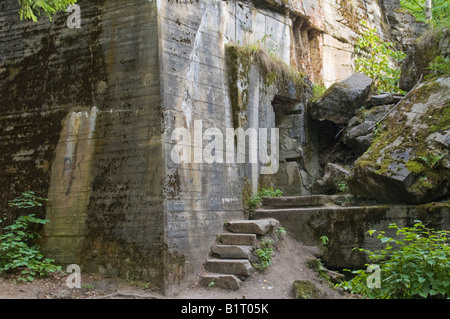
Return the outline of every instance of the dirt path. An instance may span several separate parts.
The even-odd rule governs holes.
[[[347,299],[352,297],[347,294],[341,294],[319,278],[316,272],[306,267],[306,260],[312,256],[312,250],[302,245],[287,235],[279,244],[273,256],[273,263],[264,274],[256,273],[245,281],[237,292],[214,287],[201,287],[197,285],[187,288],[172,296],[165,296],[154,290],[145,283],[129,281],[118,278],[105,277],[97,275],[82,274],[82,289],[70,289],[66,285],[67,274],[63,273],[56,274],[51,277],[40,279],[27,283],[16,283],[13,278],[0,277],[0,299],[55,299],[68,298],[85,299],[108,298],[123,298],[190,299],[222,299],[226,298],[237,299],[290,299],[294,298],[292,287],[294,280],[308,280],[313,282],[323,293],[325,299]]]

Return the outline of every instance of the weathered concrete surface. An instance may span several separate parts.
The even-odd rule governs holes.
[[[0,121],[1,206],[28,187],[52,201],[39,213],[43,218],[47,213],[51,220],[44,230],[44,247],[51,256],[64,263],[80,263],[82,270],[150,281],[168,294],[195,278],[224,221],[242,217],[242,191],[253,191],[266,182],[285,180],[286,190],[306,194],[318,171],[313,129],[306,117],[311,85],[306,79],[302,86],[296,86],[291,76],[282,81],[262,83],[261,69],[254,64],[239,84],[249,80],[247,110],[233,109],[229,79],[230,64],[226,61],[225,44],[257,44],[279,60],[300,68],[315,81],[323,77],[326,85],[351,74],[351,37],[359,26],[344,19],[353,19],[337,6],[319,1],[290,1],[292,17],[279,8],[280,1],[271,1],[279,7],[258,7],[238,1],[111,1],[95,3],[80,0],[82,28],[69,30],[65,25],[68,14],[62,13],[51,23],[44,21],[37,23],[19,21],[16,1],[1,2]],[[248,127],[279,128],[284,145],[279,175],[268,181],[259,176],[260,166],[231,163],[174,163],[171,152],[176,142],[171,136],[175,128],[186,127],[193,134],[194,121],[202,119],[204,130],[213,127],[223,131],[227,128]],[[367,16],[370,24],[376,23],[378,14],[374,0],[364,8],[360,0],[349,9],[358,18]],[[233,121],[237,114],[246,117],[248,126]],[[333,18],[324,22],[324,16]]]
[[[239,234],[227,233],[223,233],[219,235],[218,242],[219,242],[226,245],[238,245],[253,246],[256,240],[256,234]]]
[[[400,227],[411,226],[414,220],[421,220],[429,227],[437,230],[450,229],[450,202],[445,202],[420,205],[391,205],[348,207],[323,207],[301,208],[267,209],[259,209],[251,214],[250,219],[269,218],[276,218],[284,228],[298,240],[307,245],[321,245],[320,236],[327,236],[329,240],[323,257],[328,267],[342,268],[353,267],[361,269],[368,260],[366,255],[352,248],[379,249],[383,247],[376,236],[368,236],[367,231],[372,229],[379,230],[387,230],[386,235],[395,235],[388,229],[389,223],[395,223]]]
[[[222,259],[250,259],[252,256],[253,248],[252,246],[234,245],[214,245],[212,246],[211,247],[211,252],[213,255],[217,255]]]
[[[199,285],[208,287],[209,286],[213,284],[214,287],[218,287],[233,290],[238,290],[240,286],[241,282],[241,280],[234,275],[228,274],[206,273],[205,274],[201,274],[199,280]]]
[[[0,71],[1,75],[0,106],[2,152],[0,159],[2,169],[1,204],[27,188],[50,200],[45,210],[39,213],[51,220],[44,228],[43,248],[48,255],[63,264],[79,264],[82,270],[126,277],[145,279],[164,289],[165,260],[163,210],[161,193],[162,185],[161,127],[156,1],[109,1],[102,5],[80,0],[82,26],[79,30],[66,28],[67,14],[61,13],[50,22],[43,19],[38,23],[20,21],[17,12],[17,2],[2,2],[1,53]]]
[[[301,207],[318,206],[322,206],[328,204],[335,204],[340,203],[346,199],[349,195],[307,195],[305,196],[292,196],[274,197],[264,198],[262,203],[264,208],[278,208]]]
[[[233,274],[239,276],[245,276],[245,277],[250,275],[252,271],[252,267],[250,263],[247,259],[215,259],[211,258],[206,261],[204,265],[206,271],[213,273],[228,274]]]
[[[227,222],[225,226],[227,230],[228,230],[234,233],[253,234],[260,235],[273,234],[276,229],[277,229],[279,225],[278,221],[272,218],[267,219],[253,220],[243,220],[231,221]]]

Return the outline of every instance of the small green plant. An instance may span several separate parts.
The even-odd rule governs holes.
[[[94,286],[91,284],[82,283],[81,286],[82,289],[90,290],[94,289]]]
[[[215,286],[215,282],[213,281],[211,281],[208,285],[208,287],[212,287]]]
[[[346,181],[342,181],[337,184],[339,192],[344,193],[346,193],[348,190],[348,186]]]
[[[320,239],[323,245],[326,246],[328,244],[329,240],[330,239],[326,236],[324,235],[320,237]]]
[[[423,162],[429,169],[433,169],[438,167],[441,163],[441,161],[445,156],[445,154],[439,154],[437,155],[429,154],[426,156],[417,156],[417,158]]]
[[[280,237],[284,236],[285,234],[286,236],[286,231],[284,227],[278,227],[275,231],[276,235]]]
[[[383,128],[383,124],[380,122],[376,123],[376,124],[375,128],[373,132],[373,136],[375,137],[380,134]]]
[[[323,83],[324,82],[320,82],[316,84],[313,84],[313,95],[311,99],[312,102],[314,102],[318,100],[325,92],[327,88],[326,87]]]
[[[425,77],[426,80],[430,80],[438,78],[440,76],[445,76],[450,74],[450,59],[448,58],[443,57],[440,55],[438,55],[430,62],[429,67],[425,68],[432,71],[433,72]]]
[[[9,225],[0,228],[0,271],[7,273],[11,273],[19,270],[22,276],[17,279],[21,281],[33,281],[37,275],[44,276],[52,272],[61,270],[61,267],[53,265],[54,260],[43,256],[38,245],[33,244],[36,239],[41,238],[39,234],[29,230],[31,223],[38,224],[44,224],[50,221],[35,217],[35,214],[29,214],[18,218]],[[29,209],[37,206],[41,206],[44,199],[37,196],[32,192],[26,192],[19,197],[9,202],[9,206],[24,209]],[[1,225],[5,219],[0,219]]]
[[[339,286],[354,293],[362,294],[365,298],[388,299],[433,298],[450,298],[450,252],[449,239],[450,231],[446,230],[436,231],[427,227],[419,220],[415,220],[413,227],[399,227],[393,222],[388,228],[396,230],[396,235],[402,237],[398,239],[386,236],[386,231],[368,230],[370,236],[378,232],[377,238],[385,245],[383,249],[376,251],[372,251],[364,249],[358,249],[368,254],[371,264],[376,264],[380,266],[380,284],[378,288],[370,288],[368,284],[369,274],[363,270],[351,271],[356,275],[352,280],[343,282]]]
[[[23,209],[38,207],[42,206],[44,201],[48,201],[48,199],[37,196],[34,191],[27,191],[29,192],[24,192],[20,195],[22,196],[17,197],[9,202],[8,205],[11,207]]]
[[[262,188],[255,194],[250,197],[246,204],[247,204],[248,209],[251,211],[255,210],[260,204],[264,198],[275,197],[279,197],[283,196],[283,192],[282,191],[278,189],[274,190],[272,186],[270,189]]]
[[[374,87],[380,92],[405,93],[398,88],[401,71],[400,68],[392,66],[393,61],[399,62],[407,56],[403,51],[395,51],[392,49],[394,45],[393,43],[383,41],[377,34],[375,29],[367,27],[367,22],[363,20],[361,23],[367,30],[358,38],[355,45],[354,52],[357,56],[355,60],[355,71],[365,74],[373,79]]]
[[[270,239],[266,239],[261,241],[261,248],[255,249],[255,253],[259,260],[259,264],[253,263],[253,267],[259,271],[263,271],[269,267],[272,263],[273,245],[274,241]]]

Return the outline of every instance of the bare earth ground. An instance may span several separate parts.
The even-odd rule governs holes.
[[[0,299],[96,299],[100,298],[111,299],[140,299],[144,298],[161,299],[287,299],[294,298],[292,287],[294,280],[310,280],[324,293],[325,299],[348,299],[353,297],[347,294],[341,293],[334,289],[320,279],[315,271],[310,269],[306,265],[306,260],[312,256],[312,251],[310,247],[306,247],[286,235],[283,240],[279,242],[278,247],[273,256],[273,264],[262,274],[256,272],[244,282],[239,290],[234,291],[213,287],[201,287],[195,284],[172,296],[164,296],[156,290],[152,290],[146,283],[129,281],[117,278],[106,277],[99,275],[81,274],[82,289],[70,288],[65,285],[69,274],[63,273],[54,274],[50,277],[39,279],[26,283],[17,283],[13,277],[0,277]]]

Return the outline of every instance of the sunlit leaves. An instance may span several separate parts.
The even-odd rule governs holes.
[[[65,11],[68,5],[73,4],[77,2],[77,0],[18,0],[20,6],[19,11],[19,15],[21,20],[25,19],[26,20],[38,21],[38,16],[45,15],[51,22],[51,17],[56,13],[61,11]]]
[[[355,71],[366,75],[373,79],[374,85],[377,89],[380,92],[403,93],[398,87],[401,72],[400,68],[396,67],[394,62],[398,63],[406,57],[405,53],[401,51],[397,51],[393,50],[393,43],[383,41],[377,34],[375,29],[371,28],[367,28],[367,23],[364,21],[360,22],[367,29],[357,40],[355,45],[354,52],[357,56],[355,60]]]

